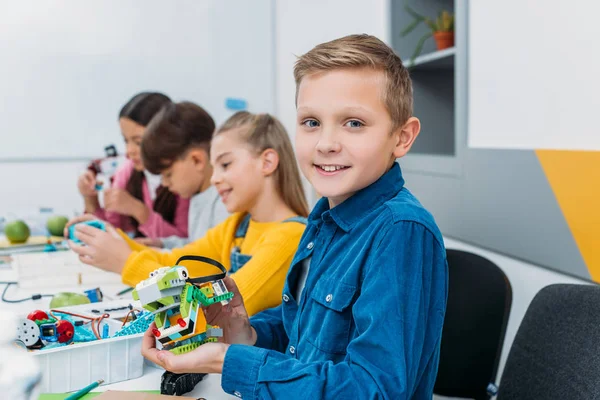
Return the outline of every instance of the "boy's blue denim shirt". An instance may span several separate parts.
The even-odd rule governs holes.
[[[330,210],[327,198],[321,198],[309,216],[309,222],[287,276],[280,306],[255,315],[250,322],[257,332],[258,340],[255,346],[231,345],[227,352],[223,366],[222,387],[227,392],[245,399],[431,399],[438,366],[442,328],[446,306],[448,283],[446,255],[442,237],[433,218],[405,187],[399,165],[395,162],[393,167],[378,180]],[[312,256],[306,284],[298,304],[293,295],[302,266],[302,260]]]

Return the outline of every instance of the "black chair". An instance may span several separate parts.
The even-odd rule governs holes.
[[[589,400],[600,399],[600,287],[594,285],[556,284],[545,287],[537,294],[528,308],[514,340],[503,372],[497,400],[527,400],[531,399],[558,400]]]
[[[489,260],[478,255],[463,251],[448,249],[447,256],[449,271],[449,285],[447,307],[443,329],[438,373],[433,392],[439,395],[480,400],[489,399],[488,388],[490,384],[494,385],[499,363],[512,302],[512,291],[510,283],[501,269]]]

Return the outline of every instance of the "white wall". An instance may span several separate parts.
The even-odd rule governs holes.
[[[208,110],[219,125],[232,113],[225,106],[225,100],[230,97],[246,99],[252,111],[273,112],[273,0],[185,1],[169,4],[159,0],[107,0],[99,2],[83,2],[72,0],[54,0],[33,6],[31,2],[8,2],[0,14],[0,53],[4,59],[0,66],[0,131],[11,138],[0,146],[0,159],[93,157],[107,144],[121,139],[115,121],[120,106],[135,93],[146,90],[157,90],[165,93],[175,100],[188,100],[196,102]]]
[[[293,65],[297,55],[301,55],[319,43],[352,33],[367,33],[375,35],[387,42],[389,34],[388,11],[388,2],[384,0],[374,0],[367,3],[361,0],[335,0],[317,1],[279,0],[275,3],[275,64],[275,114],[280,118],[293,139],[295,135],[295,85],[293,77]],[[15,194],[0,197],[0,217],[7,213],[39,206],[52,206],[67,210],[70,214],[75,210],[81,210],[81,201],[77,194],[75,185],[77,175],[83,170],[84,162],[37,162],[29,161],[14,163],[0,163],[0,177],[5,189]],[[305,186],[311,205],[316,197],[306,181]],[[2,140],[9,140],[3,133]],[[103,149],[98,149],[99,157]]]
[[[123,150],[117,119],[118,110],[130,96],[141,90],[157,90],[165,92],[175,100],[192,100],[205,107],[220,124],[233,112],[225,108],[225,97],[244,98],[253,112],[274,112],[273,0],[245,1],[183,1],[172,7],[156,0],[141,4],[133,0],[85,3],[69,0],[55,0],[41,6],[30,2],[14,3],[0,13],[0,52],[6,56],[0,66],[0,175],[3,189],[0,198],[0,217],[26,213],[40,206],[49,206],[72,213],[83,208],[76,190],[76,178],[83,169],[85,158],[102,156],[104,146],[113,143]]]
[[[389,44],[389,6],[387,0],[277,0],[276,5],[276,112],[293,140],[295,136],[296,123],[295,98],[295,84],[293,76],[293,68],[296,58],[320,43],[350,34],[359,33],[373,34]],[[311,204],[315,201],[316,196],[305,180],[305,188]]]
[[[86,168],[86,163],[79,161],[62,161],[58,162],[0,162],[0,181],[2,185],[0,200],[0,217],[10,219],[27,215],[41,207],[53,207],[57,212],[68,215],[73,215],[75,211],[81,212],[83,208],[83,202],[76,188],[76,182],[78,175]]]
[[[597,94],[600,89],[598,74],[600,67],[600,53],[594,50],[600,30],[597,20],[598,3],[587,0],[559,1],[537,0],[507,0],[503,1],[469,1],[469,147],[526,149],[600,150],[600,136],[597,131]]]

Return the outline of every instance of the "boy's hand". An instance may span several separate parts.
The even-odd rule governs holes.
[[[95,175],[89,170],[80,175],[77,182],[77,186],[80,193],[83,197],[97,197],[97,192],[95,188],[96,184],[96,180]]]
[[[119,235],[111,225],[106,225],[106,232],[97,228],[86,225],[77,225],[75,232],[76,237],[83,242],[86,246],[76,244],[72,241],[68,242],[71,249],[79,255],[80,261],[86,264],[94,266],[104,270],[120,274],[129,256],[132,252],[128,245]]]
[[[141,201],[137,199],[125,190],[116,188],[112,188],[110,189],[106,189],[104,193],[104,206],[106,210],[133,217],[141,223],[144,223],[148,217],[148,210],[145,204]]]
[[[213,304],[205,309],[206,319],[209,324],[220,326],[223,330],[223,342],[230,344],[239,344],[254,345],[256,342],[256,332],[250,324],[249,318],[244,305],[243,299],[235,282],[230,276],[223,279],[227,288],[234,293],[234,296],[227,305],[223,306],[219,303]]]
[[[145,246],[151,247],[162,248],[163,248],[164,244],[163,244],[162,240],[154,238],[138,238],[133,240]]]
[[[226,353],[229,345],[222,343],[207,343],[188,353],[180,355],[175,355],[169,351],[156,349],[156,339],[151,330],[156,327],[153,322],[150,327],[146,332],[143,339],[142,348],[142,355],[147,359],[163,367],[168,371],[175,373],[222,373],[222,368]]]

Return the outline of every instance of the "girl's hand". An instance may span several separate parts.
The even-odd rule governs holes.
[[[65,238],[69,238],[69,228],[71,225],[86,221],[94,220],[98,219],[95,215],[91,214],[82,214],[84,215],[77,216],[68,221],[66,225],[65,226],[63,233]],[[103,221],[107,227],[108,226],[110,225],[107,221]]]
[[[79,255],[80,261],[86,264],[94,266],[104,270],[121,274],[124,266],[129,256],[132,252],[128,245],[111,225],[106,225],[106,232],[102,230],[86,225],[81,224],[76,226],[75,231],[75,236],[85,244],[85,246],[76,244],[72,241],[68,242],[71,249]]]
[[[153,322],[150,327],[145,333],[142,344],[142,355],[147,359],[159,365],[168,371],[175,373],[222,373],[222,368],[227,350],[229,345],[222,343],[207,343],[190,352],[179,355],[175,355],[169,351],[156,349],[156,339],[152,332],[156,326]]]
[[[82,215],[73,218],[69,220],[65,226],[63,233],[65,238],[69,238],[69,227],[74,224],[76,224],[82,222],[94,220],[99,220],[99,218],[92,214],[87,213]],[[109,222],[102,220],[106,227],[110,227],[114,229],[114,228]]]
[[[104,206],[106,210],[133,217],[141,224],[145,222],[148,218],[149,210],[143,202],[137,199],[125,190],[116,188],[109,189],[106,189],[104,193]]]
[[[249,318],[244,305],[243,299],[235,282],[230,276],[223,279],[227,288],[234,293],[234,296],[227,305],[223,306],[218,302],[206,308],[205,312],[207,323],[221,327],[223,330],[223,342],[230,344],[239,344],[254,345],[256,342],[256,332],[250,324]]]
[[[79,176],[77,183],[78,190],[83,197],[92,197],[97,198],[97,192],[95,188],[96,184],[96,180],[95,176],[92,172],[88,170]]]

